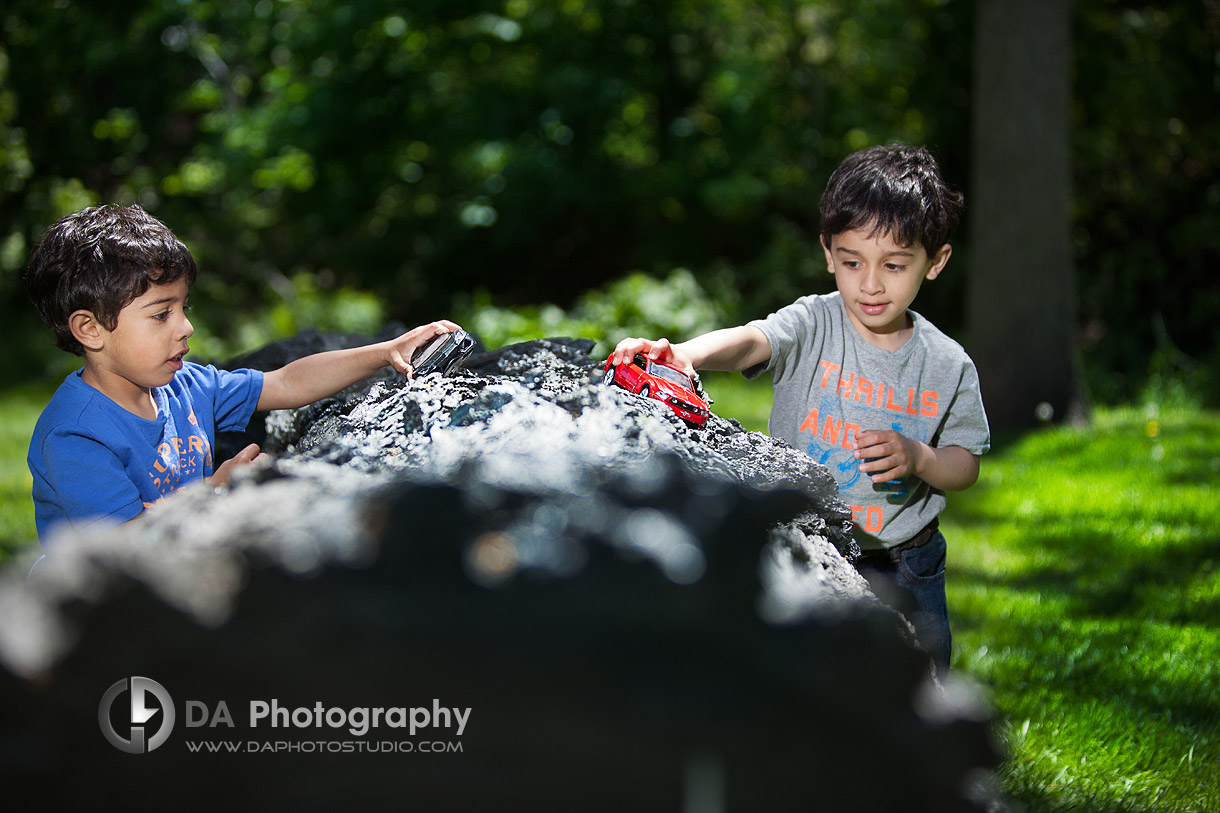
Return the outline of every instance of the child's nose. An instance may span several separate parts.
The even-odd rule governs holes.
[[[869,267],[863,279],[863,288],[866,293],[874,294],[883,292],[884,287],[878,269]]]
[[[182,332],[182,337],[185,339],[193,335],[194,331],[193,325],[188,318],[184,317],[183,319]]]

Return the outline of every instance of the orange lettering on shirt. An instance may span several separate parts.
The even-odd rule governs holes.
[[[893,389],[889,387],[886,401],[885,408],[892,411],[900,412],[902,408],[897,404],[893,402]]]
[[[871,401],[873,393],[873,385],[871,381],[861,376],[857,378],[853,399],[858,402],[863,398],[865,405]]]
[[[885,394],[887,388],[885,382],[877,382],[876,395],[874,405],[878,407],[882,406]]]
[[[809,431],[817,432],[819,419],[819,413],[817,408],[814,408],[809,414],[798,430],[802,432]]]
[[[905,410],[907,414],[914,415],[919,414],[919,410],[915,408],[915,392],[914,388],[908,388],[908,402]]]
[[[840,365],[833,364],[823,359],[820,363],[824,370],[820,384],[821,388],[827,388],[829,379],[832,374],[836,376],[840,370]]]
[[[176,454],[181,455],[182,453],[182,445],[183,439],[180,437],[173,437],[171,440],[174,450]]]
[[[842,447],[848,449],[853,448],[854,439],[856,434],[860,431],[860,426],[852,423],[845,423],[844,432],[842,442]]]
[[[937,405],[938,394],[934,391],[924,391],[922,395],[922,402],[921,415],[928,417],[935,417],[938,413],[938,403]]]
[[[828,441],[832,444],[837,444],[844,421],[841,419],[837,424],[832,416],[827,416],[822,435],[822,439]]]
[[[883,515],[882,508],[878,506],[872,506],[866,507],[853,505],[848,507],[851,511],[853,523],[860,524],[861,515],[863,515],[863,529],[867,532],[873,534],[879,533],[883,526]]]
[[[846,381],[840,379],[838,386],[836,388],[836,394],[843,392],[845,397],[850,397],[852,390],[856,374],[854,373],[850,373]]]
[[[188,439],[188,448],[191,453],[197,453],[203,455],[207,453],[208,449],[207,443],[205,439],[197,435],[191,435]]]

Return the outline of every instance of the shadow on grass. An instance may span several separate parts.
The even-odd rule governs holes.
[[[1032,530],[1028,538],[1031,551],[1046,551],[1052,562],[1042,567],[1032,566],[1015,575],[999,575],[983,570],[954,565],[954,576],[980,585],[1034,593],[1064,602],[1069,615],[1111,619],[1130,618],[1180,625],[1196,624],[1220,629],[1220,595],[1195,595],[1196,579],[1205,579],[1220,570],[1220,539],[1203,528],[1169,545],[1153,545],[1134,549],[1117,541],[1113,535],[1084,528],[1067,531]]]
[[[1137,618],[1101,627],[1073,617],[1059,623],[1043,619],[1011,619],[1007,624],[984,623],[961,612],[954,615],[955,626],[962,631],[971,629],[987,635],[986,645],[992,656],[1004,659],[1006,689],[1041,698],[1048,693],[1072,699],[1073,704],[1101,703],[1113,707],[1115,717],[1145,720],[1162,718],[1167,724],[1201,733],[1208,732],[1213,740],[1220,732],[1220,710],[1215,701],[1214,684],[1220,677],[1206,659],[1220,656],[1218,651],[1181,652],[1174,637],[1151,631]],[[1191,669],[1195,655],[1201,660],[1197,669]]]

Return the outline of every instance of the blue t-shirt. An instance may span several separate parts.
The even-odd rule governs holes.
[[[80,369],[67,377],[40,416],[33,433],[27,460],[32,476],[36,526],[41,541],[54,525],[67,520],[78,526],[105,518],[118,522],[128,521],[186,483],[210,476],[214,465],[212,449],[216,431],[243,431],[254,412],[262,390],[263,373],[249,368],[230,372],[186,361],[168,385],[152,390],[159,415],[150,421],[128,411],[82,380]]]

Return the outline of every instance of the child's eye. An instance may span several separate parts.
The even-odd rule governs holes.
[[[164,321],[168,318],[170,311],[164,311],[153,315],[152,319],[153,318],[159,321]]]

